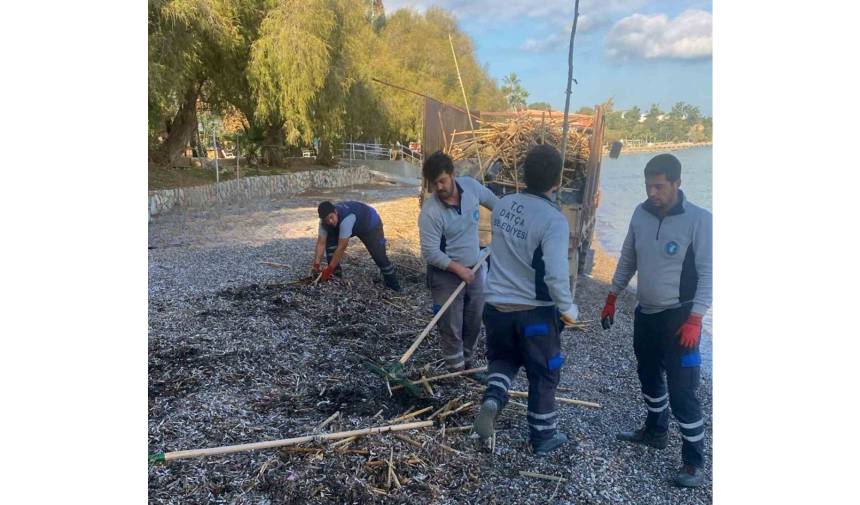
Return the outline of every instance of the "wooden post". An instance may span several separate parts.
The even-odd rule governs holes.
[[[563,178],[563,168],[565,160],[569,128],[569,123],[568,119],[571,89],[573,78],[573,58],[574,40],[578,16],[578,10],[579,0],[575,0],[575,6],[574,19],[573,21],[569,46],[567,86],[566,91],[566,96],[563,125],[561,149],[562,167],[562,171],[559,177],[559,187],[556,196],[556,201],[560,203],[561,189]]]
[[[218,152],[217,143],[215,135],[214,126],[213,128],[213,146],[215,161],[216,183],[220,182],[219,181],[219,175],[218,156]]]

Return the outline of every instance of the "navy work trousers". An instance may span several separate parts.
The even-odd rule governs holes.
[[[653,314],[645,314],[637,307],[634,319],[634,349],[637,360],[637,369],[647,413],[646,428],[655,433],[664,433],[668,431],[669,416],[668,407],[677,420],[682,437],[682,459],[685,464],[701,468],[704,463],[704,428],[701,406],[696,394],[700,379],[700,367],[701,361],[698,345],[691,350],[680,345],[678,330],[690,314],[691,307],[687,305]]]
[[[383,275],[390,275],[394,273],[395,267],[389,260],[386,253],[386,242],[382,222],[380,221],[378,226],[372,229],[365,234],[357,235],[370,254],[373,260],[379,268]],[[326,237],[326,258],[329,263],[338,245],[338,238],[334,233],[329,233]],[[337,270],[341,269],[339,264]]]
[[[483,400],[495,399],[502,409],[508,400],[508,391],[521,366],[525,367],[529,384],[528,409],[528,419],[530,438],[533,444],[549,439],[555,435],[557,427],[557,413],[555,409],[555,392],[560,380],[560,370],[564,361],[561,351],[558,309],[554,306],[544,306],[522,311],[506,312],[499,311],[492,304],[484,304],[483,319],[487,336],[488,384]]]

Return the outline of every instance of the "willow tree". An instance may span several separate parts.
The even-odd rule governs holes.
[[[254,122],[265,125],[265,139],[267,157],[271,163],[279,163],[281,148],[285,142],[295,145],[301,143],[310,144],[316,136],[321,139],[323,159],[330,157],[330,145],[341,136],[349,93],[355,82],[361,78],[362,68],[367,57],[362,50],[366,39],[373,35],[360,4],[347,0],[279,0],[266,14],[261,24],[258,37],[251,46],[247,76],[255,105],[253,113]]]
[[[150,158],[159,164],[172,164],[184,149],[197,126],[196,106],[204,86],[213,71],[209,54],[217,47],[228,47],[236,44],[239,38],[235,20],[235,11],[228,0],[150,0],[148,16],[148,78],[149,136]]]

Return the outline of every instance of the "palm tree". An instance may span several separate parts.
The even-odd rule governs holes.
[[[501,88],[502,93],[506,96],[508,103],[513,110],[515,110],[519,107],[525,107],[529,94],[523,87],[516,73],[512,73],[503,78],[504,85]]]

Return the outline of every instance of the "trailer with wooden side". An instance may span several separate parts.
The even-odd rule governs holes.
[[[422,147],[426,156],[440,149],[453,157],[459,175],[469,175],[480,181],[500,196],[523,190],[521,163],[530,147],[544,142],[560,148],[563,114],[556,111],[479,112],[471,110],[473,130],[465,110],[426,97],[424,111]],[[568,221],[570,230],[568,253],[571,290],[575,294],[578,275],[590,271],[596,212],[599,202],[599,182],[603,150],[604,120],[604,109],[598,105],[590,115],[570,114],[568,140],[560,190],[557,196],[557,203]],[[482,208],[479,228],[482,247],[489,244],[491,237],[490,212]],[[421,192],[422,201],[430,195],[425,184]]]

